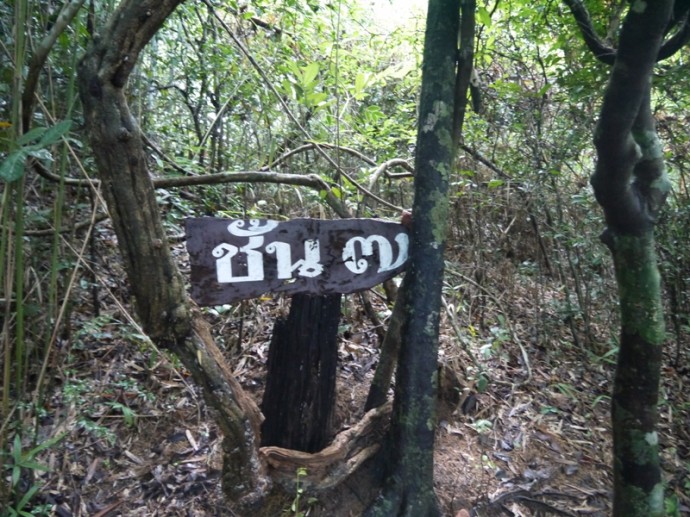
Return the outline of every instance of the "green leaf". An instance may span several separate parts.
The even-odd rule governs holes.
[[[40,139],[39,144],[40,146],[45,147],[49,146],[59,141],[70,129],[72,124],[72,120],[65,120],[56,124],[47,130]]]
[[[129,407],[121,403],[114,402],[110,404],[112,408],[121,411],[126,425],[130,427],[134,426],[136,419],[136,415],[134,411]]]
[[[503,185],[504,185],[504,181],[499,179],[493,179],[488,182],[488,188],[491,189],[497,188]]]
[[[15,488],[18,484],[20,477],[21,473],[21,469],[18,465],[14,465],[12,469],[11,478],[11,486]]]
[[[354,89],[354,97],[358,100],[362,100],[364,97],[364,91],[371,78],[371,74],[366,74],[360,71],[357,74],[355,78]]]
[[[319,72],[319,67],[318,63],[314,62],[302,68],[302,84],[306,87],[310,85],[314,80],[317,76]]]
[[[551,89],[552,85],[549,83],[547,83],[539,89],[540,90],[536,93],[536,97],[541,97],[544,95]]]
[[[18,434],[16,434],[13,441],[12,455],[15,465],[20,464],[22,456],[22,452],[21,439]]]
[[[488,386],[489,381],[487,377],[483,375],[480,375],[477,381],[477,388],[478,392],[483,393],[485,392]]]
[[[27,454],[28,457],[34,457],[43,451],[55,445],[61,441],[69,434],[65,432],[61,434],[53,437],[45,441],[29,451]]]
[[[53,159],[52,155],[48,149],[42,148],[35,146],[30,146],[25,148],[27,155],[40,160],[52,161]]]
[[[49,129],[45,127],[37,127],[20,136],[17,140],[17,144],[21,146],[27,145],[33,142],[39,141],[47,131]]]
[[[33,485],[27,491],[17,505],[17,510],[22,510],[29,502],[34,496],[39,489],[39,486]],[[32,514],[27,514],[30,515]]]
[[[486,26],[486,27],[490,27],[491,25],[491,16],[487,9],[484,7],[479,7],[477,10],[477,17],[480,23]]]
[[[4,162],[0,163],[0,178],[8,183],[16,181],[24,175],[24,163],[29,153],[26,149],[19,149],[11,154],[6,158]]]
[[[308,94],[305,98],[306,104],[311,107],[316,107],[322,105],[328,98],[328,94],[324,92],[318,92],[316,93],[312,93]]]
[[[20,467],[26,469],[41,471],[47,471],[50,469],[46,466],[38,463],[27,459],[28,460],[22,460]]]

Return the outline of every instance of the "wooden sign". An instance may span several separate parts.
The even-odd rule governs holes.
[[[200,305],[219,305],[253,297],[269,292],[325,294],[334,293],[349,293],[370,288],[396,275],[404,268],[408,255],[408,234],[404,225],[369,219],[349,219],[335,220],[297,219],[286,222],[254,219],[248,220],[235,220],[212,218],[191,218],[186,220],[187,248],[190,256],[191,272],[191,296]]]

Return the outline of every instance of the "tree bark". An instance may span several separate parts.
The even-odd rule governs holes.
[[[335,384],[338,353],[337,336],[342,295],[311,296],[297,293],[293,298],[288,319],[279,319],[275,322],[268,360],[267,382],[262,405],[265,420],[262,425],[262,446],[275,446],[307,452],[316,452],[324,448],[332,437],[332,419],[335,402]]]
[[[261,502],[270,485],[265,475],[265,464],[258,455],[258,433],[261,417],[258,409],[232,376],[212,338],[207,325],[192,309],[186,294],[182,277],[172,258],[161,222],[139,128],[128,107],[125,94],[126,83],[142,49],[182,0],[125,0],[120,4],[98,36],[91,41],[78,69],[78,79],[85,120],[101,181],[101,188],[111,216],[140,320],[145,331],[160,346],[168,348],[178,355],[201,387],[208,403],[217,410],[218,422],[224,434],[224,467],[223,480],[226,493],[241,506],[250,507]]]
[[[672,19],[674,0],[661,0],[657,2],[637,2],[632,4],[622,27],[620,38],[594,138],[598,160],[591,182],[597,199],[604,211],[607,228],[601,237],[612,253],[618,286],[621,321],[619,352],[612,399],[612,422],[614,442],[614,496],[613,515],[619,517],[664,516],[664,497],[658,453],[657,410],[662,346],[665,336],[660,281],[654,242],[654,227],[658,213],[670,189],[663,159],[662,147],[657,135],[650,105],[653,69]],[[571,7],[590,47],[597,47],[597,39],[582,5],[572,0],[566,0]]]
[[[390,472],[383,493],[367,512],[367,516],[412,516],[419,517],[441,515],[433,488],[433,456],[437,378],[437,354],[442,281],[444,264],[443,257],[448,217],[448,184],[454,156],[453,130],[456,63],[460,8],[459,0],[430,0],[426,26],[415,173],[415,191],[408,271],[405,281],[409,294],[401,297],[407,317],[402,326],[402,339],[397,372],[392,426],[389,438]]]

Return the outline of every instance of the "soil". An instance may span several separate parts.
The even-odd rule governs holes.
[[[449,263],[449,276],[458,286],[447,286],[439,357],[442,385],[435,457],[435,486],[444,516],[536,515],[609,515],[611,510],[611,443],[609,403],[614,367],[610,341],[617,323],[614,308],[592,307],[588,333],[584,321],[571,315],[564,319],[557,309],[564,293],[556,280],[527,275],[510,262],[483,275],[480,286],[458,257]],[[71,315],[73,332],[61,342],[61,361],[51,370],[52,386],[38,432],[40,437],[64,436],[61,441],[38,457],[49,469],[35,472],[34,483],[45,484],[36,500],[57,516],[236,516],[224,503],[219,484],[221,465],[220,434],[199,393],[180,364],[146,340],[132,323],[128,305],[113,302],[129,298],[120,265],[111,259],[101,261],[98,317],[89,290],[79,292]],[[233,368],[246,390],[260,401],[273,320],[287,310],[287,299],[266,296],[229,307],[209,310],[209,318]],[[675,344],[669,343],[664,366],[660,425],[663,465],[669,503],[675,503],[680,515],[690,515],[690,401],[688,357],[681,357],[682,368],[675,366]],[[339,344],[338,426],[341,430],[361,418],[367,391],[377,362],[378,337],[355,294],[344,302]],[[335,499],[327,500],[321,494],[288,494],[280,509],[271,510],[271,515],[358,515],[370,481],[358,474]],[[382,318],[390,313],[381,295],[370,296]],[[175,250],[184,265],[184,249]]]

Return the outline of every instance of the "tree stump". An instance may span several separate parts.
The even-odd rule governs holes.
[[[332,437],[332,419],[335,402],[335,379],[337,360],[337,334],[340,317],[341,295],[312,296],[297,294],[292,297],[292,304],[288,317],[276,320],[269,352],[267,383],[262,404],[265,420],[262,425],[262,446],[275,446],[307,452],[315,452],[324,448]]]

